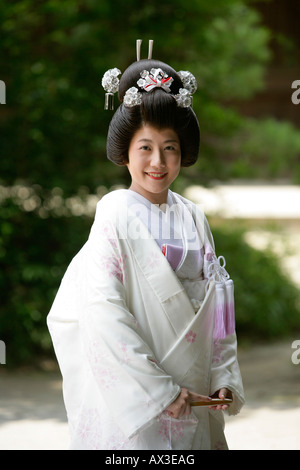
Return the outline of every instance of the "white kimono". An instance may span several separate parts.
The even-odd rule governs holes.
[[[190,251],[201,253],[202,273],[195,279],[180,279],[147,226],[132,199],[129,190],[116,190],[103,197],[98,204],[94,223],[88,240],[67,269],[47,320],[63,379],[63,391],[71,438],[71,449],[134,449],[162,450],[219,449],[227,448],[225,437],[223,412],[202,407],[193,407],[191,414],[180,419],[172,419],[164,410],[176,399],[182,386],[204,395],[211,395],[224,386],[232,391],[234,399],[229,408],[229,414],[237,414],[244,402],[243,387],[236,355],[236,339],[233,320],[232,282],[214,252],[213,240],[205,217],[198,207],[175,193],[168,192],[174,202],[175,217],[183,221],[184,240],[182,249],[184,254],[179,264],[184,268],[184,261]]]

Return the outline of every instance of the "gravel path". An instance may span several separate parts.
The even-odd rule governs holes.
[[[292,355],[296,350],[292,348],[293,341],[300,338],[294,338],[274,344],[254,347],[250,347],[239,352],[239,360],[243,378],[246,397],[246,404],[239,416],[226,418],[226,434],[230,450],[300,450],[300,366],[292,362]]]
[[[291,357],[294,350],[290,345],[298,337],[278,343],[253,347],[241,348],[239,352],[239,359],[244,381],[247,403],[239,415],[235,417],[226,417],[226,433],[230,450],[300,450],[300,365],[293,364]],[[10,373],[1,366],[0,373],[0,450],[61,450],[68,449],[69,438],[65,412],[61,392],[61,377],[56,371],[40,373],[24,370],[17,373]]]

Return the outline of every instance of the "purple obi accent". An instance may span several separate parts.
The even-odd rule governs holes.
[[[173,270],[175,271],[179,264],[182,258],[183,254],[183,247],[174,245],[164,244],[162,247],[162,252],[165,256],[170,264]]]
[[[235,330],[235,317],[234,294],[234,287],[233,282],[231,279],[221,283],[216,283],[216,297],[215,316],[215,320],[213,336],[216,339],[224,339],[228,335],[233,334]]]
[[[229,275],[225,269],[226,262],[224,257],[220,256],[217,258],[210,244],[206,244],[204,248],[205,252],[204,257],[204,276],[208,281],[207,288],[209,285],[210,281],[215,282],[215,312],[213,337],[216,339],[223,339],[227,336],[233,334],[235,330],[235,316],[234,293],[234,285]]]

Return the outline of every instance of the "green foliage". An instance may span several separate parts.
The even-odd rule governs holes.
[[[289,278],[283,273],[280,267],[280,260],[272,253],[267,251],[263,252],[250,247],[244,239],[244,231],[231,225],[212,228],[218,255],[223,254],[226,259],[226,266],[235,284],[235,296],[237,331],[241,339],[254,340],[261,340],[274,339],[284,335],[300,333],[300,298],[299,291]]]
[[[264,66],[270,58],[270,52],[266,46],[269,38],[269,32],[260,26],[258,14],[253,10],[249,9],[243,2],[229,2],[226,10],[223,15],[216,14],[202,29],[204,46],[200,61],[195,64],[196,70],[206,94],[218,101],[226,101],[232,98],[243,99],[251,97],[253,93],[264,88],[263,77]]]
[[[0,210],[0,287],[1,293],[0,316],[0,338],[5,342],[7,350],[7,367],[24,363],[38,364],[41,354],[48,354],[52,350],[51,343],[46,324],[46,317],[67,265],[86,239],[91,220],[80,217],[58,217],[50,213],[47,219],[40,217],[35,211],[25,212],[10,197],[1,203]]]
[[[240,130],[234,138],[231,144],[231,173],[233,177],[240,178],[250,177],[257,178],[275,178],[279,175],[282,177],[292,178],[296,183],[300,181],[299,159],[300,153],[300,132],[293,125],[288,122],[279,122],[272,118],[270,118],[260,121],[249,119],[245,120]],[[235,141],[238,141],[237,149],[233,147]],[[236,154],[238,148],[239,159]]]

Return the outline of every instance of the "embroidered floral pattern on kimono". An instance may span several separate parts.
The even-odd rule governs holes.
[[[168,416],[164,416],[160,423],[159,433],[161,437],[167,440],[170,440],[170,436],[173,436],[172,437],[175,441],[179,439],[183,436],[184,427],[184,423],[182,421],[178,420],[174,420]]]
[[[103,450],[107,449],[116,450],[121,450],[131,448],[134,441],[131,444],[120,431],[107,433],[105,433],[106,427],[109,424],[106,419],[101,416],[96,408],[84,408],[81,412],[77,428],[77,438],[79,438],[87,450]]]
[[[196,332],[195,334],[192,330],[188,332],[185,336],[186,339],[188,343],[194,343],[196,339]]]
[[[127,257],[127,255],[123,255],[119,256],[103,257],[102,264],[104,268],[105,269],[106,269],[110,276],[114,276],[115,277],[123,284],[125,281],[125,264]]]
[[[215,339],[213,343],[214,347],[213,348],[213,355],[212,360],[213,364],[221,364],[224,359],[224,346],[220,340],[219,339]]]
[[[109,365],[110,357],[108,352],[101,351],[101,347],[94,341],[90,346],[88,353],[89,360],[91,365],[97,381],[100,385],[106,389],[109,389],[116,386],[119,380],[117,375],[113,371],[113,366]]]

